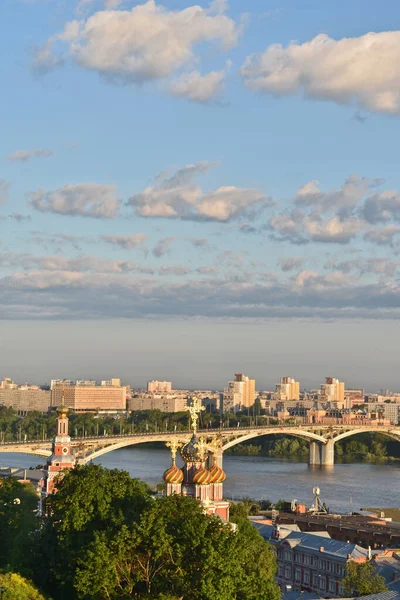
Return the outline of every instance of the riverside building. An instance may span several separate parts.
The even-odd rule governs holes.
[[[65,407],[76,412],[96,412],[100,411],[107,412],[126,411],[127,405],[127,387],[118,385],[70,385],[56,383],[51,391],[51,402],[52,406],[59,406],[64,398]]]

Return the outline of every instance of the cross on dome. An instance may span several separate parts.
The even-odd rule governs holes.
[[[197,429],[197,424],[199,417],[200,412],[205,410],[205,407],[201,405],[201,401],[196,397],[192,397],[192,401],[191,405],[186,407],[186,410],[190,413],[191,425],[194,434],[196,433]]]
[[[176,440],[172,440],[171,442],[167,442],[166,445],[169,449],[170,449],[173,461],[175,463],[177,451],[181,446],[182,444],[183,443]]]

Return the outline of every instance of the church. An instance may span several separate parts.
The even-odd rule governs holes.
[[[207,514],[220,516],[224,521],[229,521],[229,502],[223,499],[223,483],[226,478],[226,474],[218,464],[218,457],[221,456],[220,443],[216,438],[208,445],[203,437],[197,438],[197,424],[199,413],[203,409],[197,398],[193,398],[192,404],[188,409],[190,413],[192,434],[190,440],[185,443],[174,440],[167,444],[171,451],[172,459],[172,465],[164,474],[167,495],[178,494],[195,498],[201,502]],[[182,469],[176,465],[176,457],[178,449],[184,464]]]

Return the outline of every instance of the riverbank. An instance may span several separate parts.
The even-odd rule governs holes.
[[[400,461],[400,444],[387,439],[382,435],[361,434],[356,437],[358,438],[335,443],[335,462],[342,462],[346,463],[357,462],[380,463]],[[297,460],[306,461],[308,457],[309,446],[307,441],[301,439],[280,435],[266,438],[259,444],[248,442],[234,446],[225,452],[225,455],[270,457],[281,458],[289,458]]]

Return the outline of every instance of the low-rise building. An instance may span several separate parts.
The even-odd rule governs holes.
[[[269,525],[254,521],[253,525],[257,527],[261,535],[272,544],[276,551],[278,567],[276,578],[282,592],[293,591],[304,591],[318,594],[320,598],[337,598],[344,595],[341,582],[346,573],[346,566],[349,561],[366,562],[370,556],[369,551],[355,544],[335,540],[330,538],[328,532],[307,533],[277,526]]]

